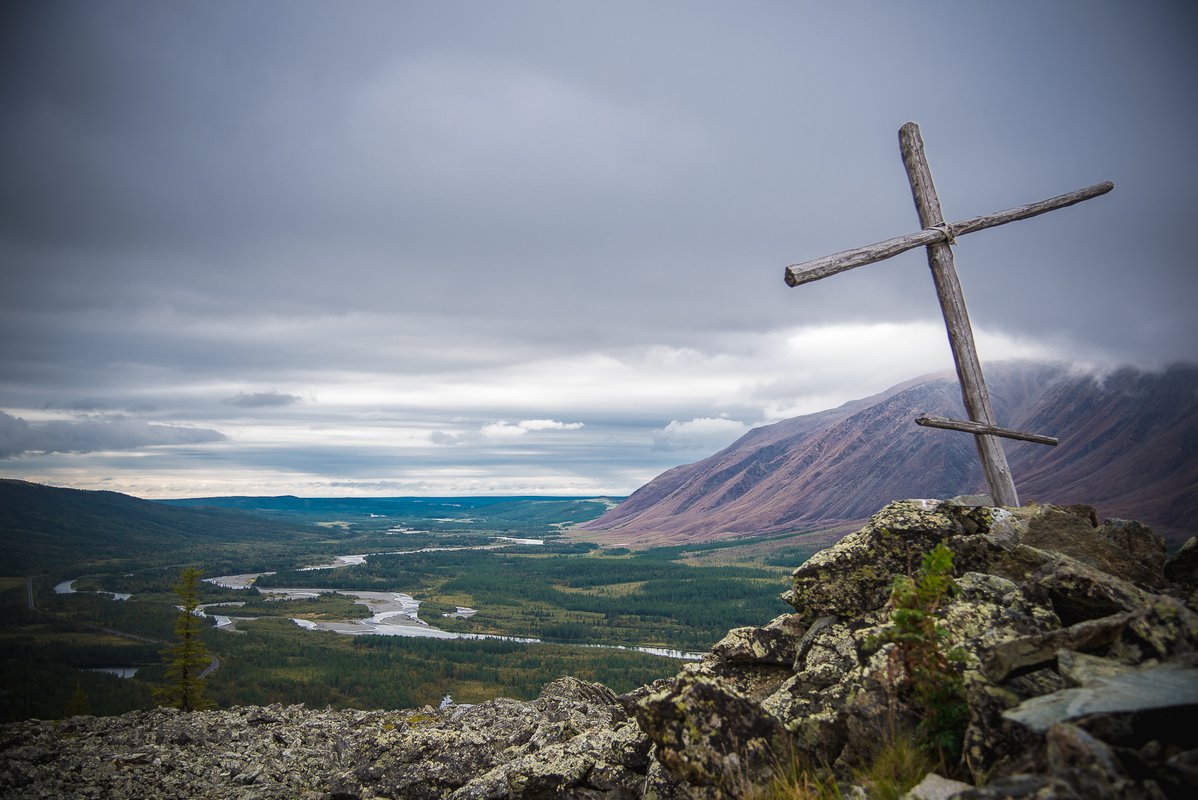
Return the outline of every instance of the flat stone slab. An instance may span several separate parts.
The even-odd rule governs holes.
[[[1059,691],[1027,700],[1016,707],[1003,712],[1004,717],[1040,733],[1046,732],[1054,723],[1072,720],[1094,714],[1115,714],[1193,705],[1198,706],[1198,668],[1166,664],[1156,667],[1134,671],[1121,675],[1098,678],[1084,686]]]
[[[914,787],[904,796],[903,800],[949,800],[962,792],[974,788],[969,784],[943,777],[936,773],[929,773],[919,784]]]

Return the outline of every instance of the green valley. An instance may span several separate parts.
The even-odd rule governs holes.
[[[206,578],[262,572],[239,589],[203,582],[201,601],[210,613],[232,617],[232,624],[206,626],[202,637],[214,660],[207,693],[222,706],[273,703],[365,708],[406,708],[438,703],[448,693],[457,702],[478,702],[498,696],[530,698],[547,682],[567,673],[623,692],[676,672],[681,663],[654,651],[704,651],[732,627],[762,624],[787,609],[778,597],[794,564],[779,564],[778,553],[815,549],[802,535],[634,551],[606,548],[561,535],[569,525],[598,516],[614,502],[605,498],[383,498],[361,499],[223,498],[155,503],[108,493],[85,492],[0,481],[0,530],[9,576],[0,580],[0,718],[55,717],[81,711],[106,714],[153,705],[149,689],[163,678],[161,651],[171,636],[176,603],[171,588],[184,566],[196,566]],[[420,618],[369,610],[359,592],[408,597]],[[137,667],[132,679],[98,670]]]

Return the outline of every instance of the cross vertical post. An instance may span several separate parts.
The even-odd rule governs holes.
[[[965,300],[956,271],[951,246],[947,240],[926,245],[927,257],[944,319],[966,410],[971,420],[990,426],[997,425],[974,341]],[[911,121],[900,128],[900,147],[921,226],[926,229],[935,229],[945,223],[918,126]],[[975,434],[976,446],[993,502],[1000,506],[1019,506],[1018,496],[1001,442],[997,437],[989,434]]]

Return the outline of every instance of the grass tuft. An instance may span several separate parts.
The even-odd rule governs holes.
[[[921,739],[912,732],[891,734],[880,745],[871,762],[854,773],[854,782],[863,785],[867,790],[870,800],[898,800],[938,766]]]

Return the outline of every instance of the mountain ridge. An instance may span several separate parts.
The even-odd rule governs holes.
[[[670,469],[633,493],[623,504],[580,528],[589,535],[616,536],[623,542],[659,543],[729,538],[858,523],[891,499],[910,497],[948,497],[986,490],[972,437],[958,432],[919,428],[913,421],[921,412],[965,419],[955,375],[936,373],[900,383],[882,392],[823,411],[753,429],[732,445],[705,459]],[[1008,440],[1004,445],[1023,502],[1090,503],[1106,515],[1143,519],[1176,544],[1191,531],[1198,501],[1198,366],[1179,363],[1157,373],[1126,367],[1097,375],[1054,363],[1002,362],[988,366],[988,381],[999,425],[1061,437],[1058,448]]]
[[[0,479],[0,545],[10,574],[52,572],[71,562],[128,557],[130,552],[157,553],[167,560],[200,550],[208,543],[223,541],[268,542],[283,535],[313,538],[320,535],[317,529],[276,521],[234,509],[177,507],[112,491],[63,488],[14,479]]]

